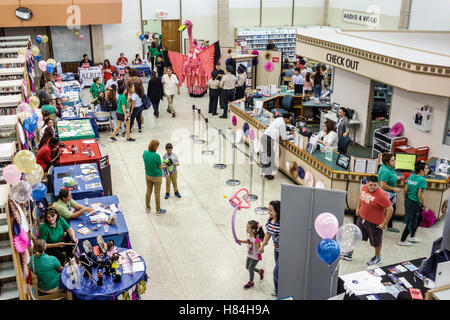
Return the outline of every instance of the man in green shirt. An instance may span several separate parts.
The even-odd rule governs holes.
[[[48,104],[46,104],[42,106],[41,109],[42,113],[43,111],[47,111],[51,114],[56,115],[57,111],[57,108],[55,106]]]
[[[63,269],[60,263],[56,257],[45,254],[46,244],[45,240],[37,239],[34,243],[34,247],[33,249],[35,254],[30,258],[30,267],[31,271],[35,274],[38,280],[38,290],[49,294],[61,292],[64,290],[59,289],[60,277],[60,273]]]
[[[86,212],[91,212],[94,210],[90,207],[86,207],[82,205],[77,203],[76,201],[72,199],[72,195],[70,190],[64,188],[60,190],[57,201],[53,203],[52,207],[53,206],[59,214],[62,217],[66,220],[73,219],[77,218]],[[74,211],[72,213],[72,207]]]

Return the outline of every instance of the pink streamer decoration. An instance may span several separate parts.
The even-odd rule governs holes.
[[[235,229],[235,218],[237,210],[241,210],[242,208],[246,209],[250,208],[251,204],[248,201],[249,191],[245,188],[240,188],[230,199],[230,204],[234,207],[234,211],[232,217],[232,231],[235,242],[239,245],[241,245],[241,244],[238,240]],[[238,198],[238,194],[242,191],[246,193],[244,197],[244,202],[245,200],[246,205],[242,205],[243,200],[239,197]]]

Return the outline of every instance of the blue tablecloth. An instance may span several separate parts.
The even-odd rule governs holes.
[[[72,292],[75,298],[83,300],[111,300],[126,291],[129,290],[142,280],[146,280],[146,267],[144,259],[140,257],[142,262],[144,262],[145,270],[131,274],[123,274],[122,266],[118,267],[122,274],[121,281],[117,283],[114,282],[112,276],[103,276],[103,284],[98,287],[96,283],[97,279],[97,268],[93,268],[93,279],[91,280],[87,277],[83,277],[84,268],[79,268],[79,274],[81,281],[81,285],[80,289],[69,289],[68,282],[67,267],[64,268],[61,274],[61,283],[63,288]],[[119,248],[119,253],[127,249],[124,248]]]
[[[63,182],[63,177],[58,177],[58,173],[59,174],[70,172],[71,174],[70,176],[74,178],[78,184],[78,187],[72,190],[71,191],[74,200],[78,200],[86,198],[99,197],[103,195],[103,188],[99,172],[96,164],[86,164],[92,166],[96,171],[98,178],[93,179],[89,181],[84,181],[76,176],[82,175],[81,170],[81,165],[75,165],[56,167],[55,166],[53,174],[54,190],[54,194],[56,198],[60,190],[64,187]],[[90,189],[86,189],[86,184],[100,183],[101,187]]]
[[[150,77],[151,70],[149,65],[145,64],[140,64],[138,65],[129,65],[130,68],[133,68],[137,70],[139,78],[140,77]],[[116,66],[116,67],[122,75],[125,66]]]
[[[89,240],[93,246],[97,245],[96,238],[99,233],[105,241],[113,240],[117,247],[131,248],[128,235],[128,230],[123,213],[121,211],[117,213],[117,225],[109,225],[107,234],[104,231],[103,224],[99,227],[95,224],[91,224],[89,217],[85,213],[76,219],[69,220],[70,226],[75,232],[76,236],[79,241],[79,247],[83,252],[82,243],[85,240]],[[96,203],[102,203],[103,207],[113,204],[120,210],[119,201],[117,196],[113,195],[114,196],[98,197],[89,199],[89,205]],[[86,224],[84,226],[90,229],[92,232],[85,235],[81,234],[76,230],[81,229],[77,226],[82,223]],[[93,231],[94,227],[98,227],[98,231]],[[86,205],[83,201],[81,204]]]
[[[92,112],[88,112],[90,113],[87,113],[87,117],[64,117],[60,119],[65,120],[80,120],[88,118],[90,119],[92,127],[94,131],[96,138],[100,138],[99,129],[98,131],[98,126],[95,120],[95,116]]]

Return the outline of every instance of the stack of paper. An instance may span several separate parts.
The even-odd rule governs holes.
[[[95,215],[89,217],[92,224],[101,223],[107,222],[108,220],[108,216],[104,213],[102,212]]]
[[[387,293],[385,286],[381,283],[382,279],[381,277],[373,276],[369,272],[365,271],[344,275],[340,277],[344,282],[344,287],[347,293],[350,295],[354,294],[357,295],[373,294],[380,293]]]

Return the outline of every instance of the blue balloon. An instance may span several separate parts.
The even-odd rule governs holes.
[[[329,265],[333,263],[335,260],[339,258],[340,254],[340,249],[339,245],[335,240],[331,239],[323,239],[319,244],[317,248],[317,252],[320,259]]]
[[[41,44],[42,40],[42,38],[38,36],[36,36],[35,41],[39,44]]]
[[[37,54],[39,55],[35,56],[37,62],[39,62],[41,59],[42,58],[41,54]]]
[[[46,197],[47,189],[47,187],[42,183],[38,183],[40,184],[33,185],[33,189],[32,194],[33,199],[38,202],[42,200]]]
[[[139,37],[142,42],[145,38],[145,35],[141,34]]]
[[[37,122],[39,118],[37,114],[33,112],[32,114],[32,118]]]
[[[47,64],[46,70],[51,74],[54,72],[55,68],[55,67],[52,63],[48,63],[50,64]]]
[[[34,132],[37,126],[37,120],[32,116],[25,119],[24,118],[23,125],[24,129],[30,134]]]

